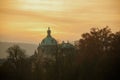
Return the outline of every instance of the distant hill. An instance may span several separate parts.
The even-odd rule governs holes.
[[[8,48],[12,46],[17,44],[18,45],[23,49],[25,49],[27,57],[28,56],[29,56],[35,53],[33,52],[37,49],[38,45],[34,44],[25,43],[21,43],[7,42],[0,42],[0,58],[6,58],[8,55],[6,51]]]

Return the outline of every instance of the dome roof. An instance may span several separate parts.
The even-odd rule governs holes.
[[[51,36],[51,32],[50,28],[48,28],[47,33],[47,37],[42,40],[41,45],[41,46],[46,45],[57,45],[57,41]]]
[[[61,44],[61,48],[74,48],[74,46],[68,42],[66,43],[65,44],[63,40],[63,43]]]
[[[53,38],[49,36],[48,36],[42,40],[41,45],[57,45],[57,41]]]

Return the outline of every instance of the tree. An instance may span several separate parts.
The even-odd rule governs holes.
[[[11,47],[9,47],[7,51],[9,55],[8,57],[8,61],[12,64],[13,64],[13,65],[16,70],[17,71],[21,69],[22,66],[23,68],[23,63],[25,59],[26,55],[25,57],[25,50],[20,48],[18,45],[14,45]]]
[[[25,50],[20,48],[18,45],[14,45],[14,46],[8,48],[7,53],[9,54],[8,59],[13,60],[11,61],[15,62],[19,60],[25,59],[26,58],[25,51]]]
[[[6,61],[3,65],[4,66],[2,66],[4,70],[3,69],[4,75],[5,76],[7,76],[3,78],[5,78],[13,80],[20,80],[18,79],[23,80],[23,78],[26,78],[25,75],[27,69],[25,68],[27,67],[26,60],[25,50],[21,48],[17,45],[13,45],[15,46],[12,46],[7,49],[8,57]]]
[[[104,80],[109,79],[113,77],[115,77],[115,75],[117,75],[115,68],[118,68],[114,66],[119,65],[119,63],[118,62],[120,57],[119,58],[120,52],[120,46],[118,45],[120,42],[120,34],[119,32],[115,33],[112,33],[111,29],[107,27],[106,27],[101,29],[97,28],[92,28],[90,32],[88,33],[86,33],[82,34],[82,39],[80,39],[77,45],[79,55],[78,59],[79,57],[79,79],[83,80],[87,79],[88,80],[98,79],[97,80],[101,79]],[[115,73],[114,75],[112,74]],[[116,60],[117,58],[118,60]],[[118,56],[115,56],[116,55]]]

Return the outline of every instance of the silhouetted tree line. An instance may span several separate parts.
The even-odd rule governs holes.
[[[107,27],[101,29],[97,28],[92,28],[89,33],[86,33],[82,34],[82,38],[78,41],[76,41],[75,46],[75,50],[71,51],[65,51],[67,52],[62,51],[58,51],[57,55],[56,56],[56,60],[50,59],[49,58],[43,59],[40,55],[39,57],[37,52],[35,52],[33,56],[27,57],[26,58],[25,52],[26,51],[22,49],[17,45],[15,45],[9,48],[8,49],[7,51],[9,55],[6,60],[1,66],[0,64],[0,80],[112,80],[119,80],[120,78],[120,36],[120,32],[112,33],[110,29]]]

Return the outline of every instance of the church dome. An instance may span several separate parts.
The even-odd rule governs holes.
[[[46,44],[46,46],[53,45],[57,45],[57,41],[51,36],[51,32],[50,28],[48,28],[47,33],[47,34],[46,38],[43,39],[41,43],[41,46],[45,46]]]
[[[66,43],[63,41],[61,45],[61,48],[74,48],[74,46],[68,42]]]

